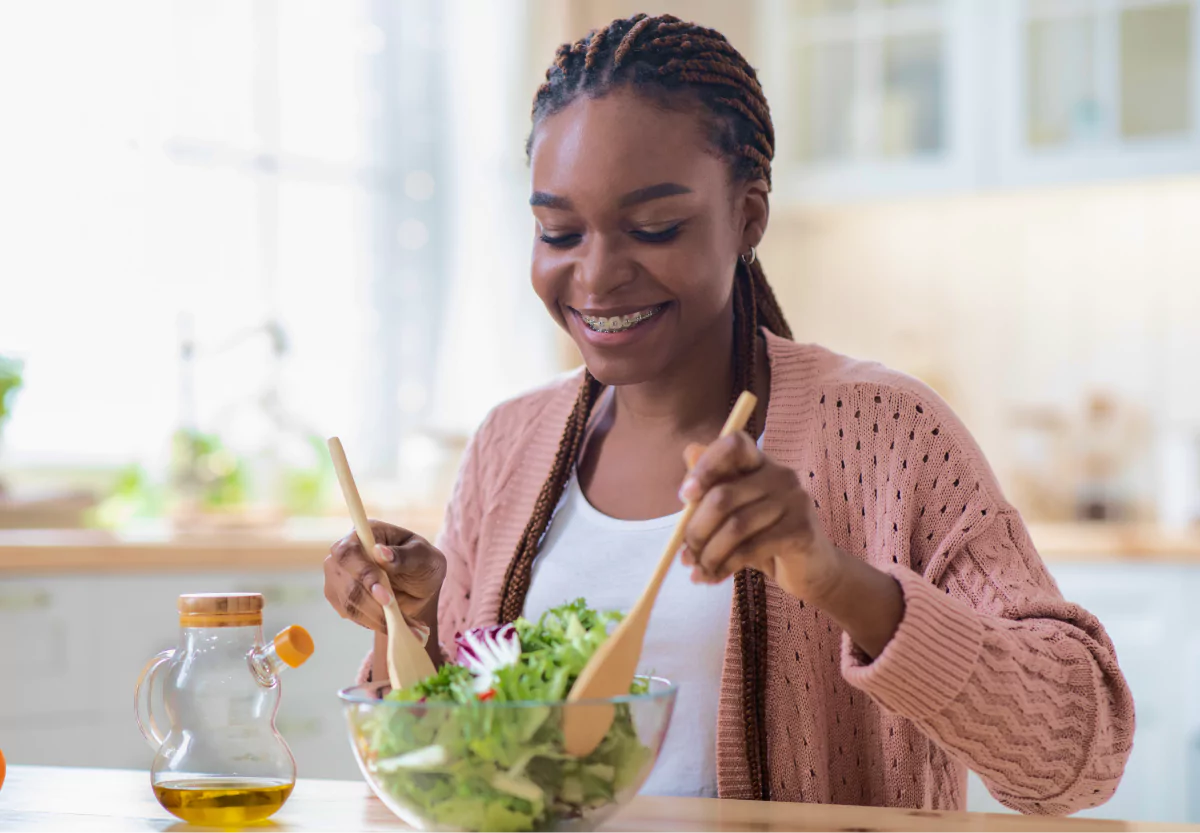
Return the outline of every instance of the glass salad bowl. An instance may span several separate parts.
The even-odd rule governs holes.
[[[378,698],[374,685],[357,686],[340,691],[355,757],[374,793],[405,823],[421,830],[506,831],[547,830],[592,830],[634,797],[649,775],[664,740],[674,706],[677,688],[661,678],[638,677],[633,688],[644,692],[580,703],[550,702],[404,702]],[[613,725],[599,746],[585,758],[573,758],[563,750],[562,719],[568,709],[596,707],[603,704],[613,709]]]

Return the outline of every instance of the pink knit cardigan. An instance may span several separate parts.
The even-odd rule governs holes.
[[[767,582],[766,793],[774,800],[963,810],[967,768],[979,773],[997,800],[1026,813],[1063,814],[1105,802],[1115,790],[1130,751],[1134,727],[1134,707],[1110,641],[1096,618],[1063,598],[969,433],[937,395],[919,382],[877,364],[856,361],[818,347],[793,343],[766,333],[772,384],[762,449],[773,459],[794,469],[816,504],[824,530],[837,545],[894,576],[903,591],[906,612],[893,639],[873,663],[825,615]],[[486,419],[467,450],[438,541],[450,564],[438,615],[442,635],[496,622],[505,571],[549,469],[581,380],[578,370],[546,387],[500,405]],[[757,799],[746,754],[739,616],[733,611],[722,678],[716,755],[720,796]]]

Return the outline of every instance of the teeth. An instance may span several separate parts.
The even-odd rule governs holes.
[[[601,316],[597,317],[581,315],[586,324],[592,329],[599,332],[619,332],[630,328],[648,319],[661,310],[661,306],[646,309],[629,315],[608,317]]]

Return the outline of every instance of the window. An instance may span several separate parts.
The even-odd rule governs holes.
[[[167,460],[170,436],[182,424],[217,433],[240,452],[270,456],[281,432],[342,436],[363,475],[394,479],[406,471],[406,441],[422,432],[461,437],[473,429],[491,404],[545,378],[556,367],[552,326],[528,287],[528,219],[521,114],[523,17],[509,8],[468,9],[434,0],[320,2],[316,0],[113,0],[15,4],[0,6],[0,85],[10,126],[0,140],[0,217],[8,239],[0,249],[0,352],[25,359],[26,381],[3,439],[10,467],[142,464],[161,471]],[[518,333],[485,326],[498,310]]]

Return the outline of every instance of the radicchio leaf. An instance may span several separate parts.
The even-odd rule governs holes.
[[[456,663],[470,670],[474,678],[473,688],[477,694],[485,693],[494,686],[495,672],[502,668],[515,664],[521,656],[521,646],[519,637],[513,624],[507,624],[473,629],[465,633],[456,634],[455,640],[457,647]]]

